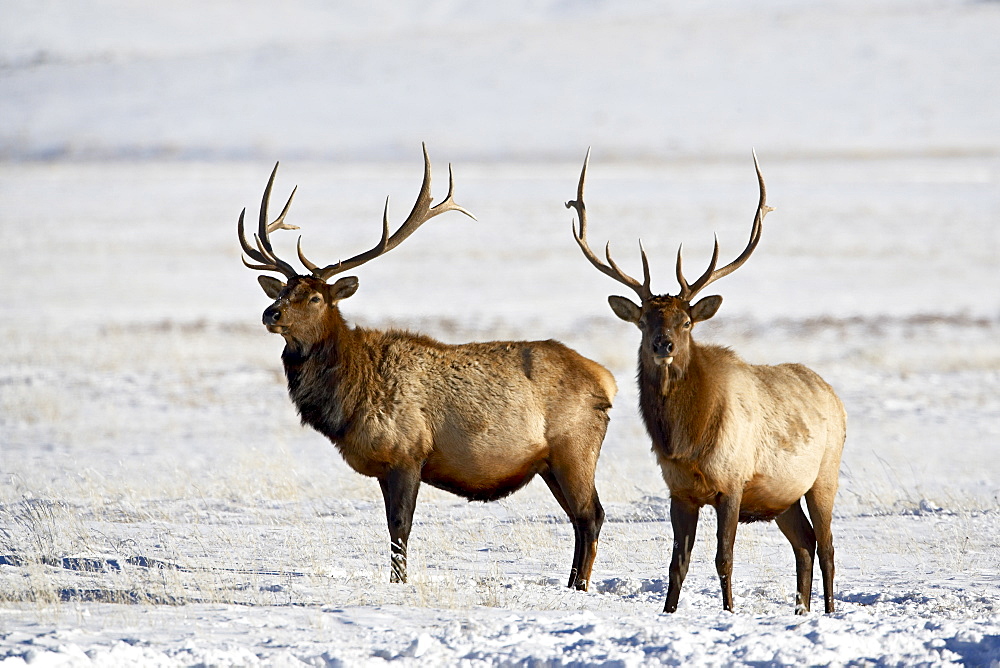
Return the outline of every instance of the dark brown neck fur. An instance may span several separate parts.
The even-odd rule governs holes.
[[[669,367],[657,365],[641,353],[639,357],[638,380],[640,392],[640,409],[655,451],[668,458],[693,458],[714,441],[722,423],[725,401],[718,376],[719,355],[730,356],[728,349],[713,346],[701,347],[691,341],[688,358],[685,363]],[[716,367],[716,374],[712,373],[712,367]]]
[[[343,438],[362,399],[361,395],[366,385],[362,366],[356,362],[357,344],[364,338],[361,332],[348,326],[337,308],[330,308],[324,335],[317,342],[307,345],[288,340],[282,354],[289,394],[299,413],[303,423],[311,426],[338,444]]]

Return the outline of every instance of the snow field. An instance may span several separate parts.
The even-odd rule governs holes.
[[[989,664],[997,650],[996,418],[1000,409],[995,393],[1000,357],[990,294],[970,295],[962,273],[921,274],[926,257],[912,241],[896,246],[870,217],[850,224],[868,228],[880,263],[968,301],[949,310],[929,309],[924,293],[903,290],[893,305],[827,294],[829,280],[868,282],[845,268],[852,254],[826,242],[826,229],[802,225],[798,233],[820,235],[811,243],[793,236],[776,210],[754,262],[717,287],[728,301],[697,336],[731,345],[752,362],[803,361],[820,371],[840,392],[851,416],[836,521],[838,614],[791,617],[795,571],[789,548],[773,525],[743,525],[736,540],[736,616],[721,613],[712,555],[714,517],[707,511],[678,615],[661,616],[670,543],[667,496],[635,407],[635,332],[605,311],[604,296],[617,290],[573,252],[566,209],[549,206],[558,182],[573,195],[577,166],[561,164],[496,181],[485,166],[458,172],[456,198],[478,214],[480,223],[442,219],[361,274],[362,288],[343,308],[350,319],[374,326],[410,326],[447,341],[556,337],[611,368],[621,387],[598,469],[598,487],[608,513],[589,594],[563,588],[572,552],[571,528],[540,482],[496,504],[470,504],[428,487],[421,491],[411,549],[412,583],[390,587],[384,521],[377,484],[350,471],[327,441],[299,426],[280,371],[280,342],[256,323],[267,301],[236,256],[232,200],[254,204],[261,175],[243,165],[102,165],[7,168],[2,179],[10,213],[34,222],[11,236],[7,299],[0,391],[4,448],[0,539],[3,648],[9,664],[33,658],[74,663],[352,663],[606,663],[797,664]],[[306,164],[283,166],[303,183],[292,214],[317,259],[368,247],[377,228],[379,192],[392,191],[391,212],[404,209],[415,185],[412,171],[388,165],[388,187],[369,169]],[[629,237],[656,206],[628,211],[629,186],[603,191],[596,178],[589,193],[593,238],[613,237],[616,256],[629,263]],[[678,188],[686,235],[704,237],[703,217],[717,223],[724,254],[745,235],[746,206],[713,213],[710,198],[685,200]],[[744,171],[728,164],[687,166],[685,174],[755,200]],[[767,282],[802,248],[826,243],[831,252],[798,276],[802,294]],[[942,266],[968,253],[989,253],[975,233],[986,211],[974,208],[945,239],[955,249]],[[73,281],[28,300],[38,266],[68,266],[85,258]],[[679,234],[671,224],[642,230],[653,257],[671,259]],[[517,210],[477,206],[476,192],[490,185],[521,194]],[[184,196],[184,183],[197,190],[209,183],[225,196]],[[692,266],[709,249],[684,242]],[[309,198],[348,207],[327,215]],[[64,198],[39,197],[48,184],[58,185]],[[481,236],[495,235],[494,253],[486,253]],[[604,222],[609,211],[624,212],[616,225]],[[902,173],[932,169],[921,161]],[[330,243],[341,229],[351,241]],[[375,224],[342,225],[345,217]],[[20,322],[38,324],[27,337]],[[671,279],[659,269],[655,286]]]
[[[676,665],[998,666],[1000,435],[999,124],[1000,13],[996,2],[940,0],[716,2],[501,3],[286,2],[63,3],[56,0],[8,0],[0,15],[0,454],[0,666]],[[348,470],[329,443],[300,426],[283,387],[279,341],[258,324],[266,299],[240,261],[234,223],[243,205],[253,219],[269,170],[280,159],[275,203],[300,186],[289,220],[301,226],[308,257],[326,263],[374,245],[385,195],[393,222],[404,218],[420,181],[420,141],[427,141],[440,199],[448,161],[455,166],[456,197],[480,222],[442,215],[387,257],[360,270],[361,290],[343,306],[353,323],[414,328],[447,341],[557,338],[613,370],[620,387],[596,480],[607,514],[590,593],[564,588],[572,547],[570,525],[540,482],[494,504],[469,504],[427,487],[420,494],[411,548],[411,583],[389,586],[386,532],[377,484]],[[587,146],[593,149],[586,196],[594,248],[606,239],[625,270],[639,271],[637,238],[651,254],[654,290],[673,291],[673,257],[680,242],[692,273],[705,265],[716,232],[726,259],[743,247],[757,197],[749,150],[759,154],[773,207],[753,260],[716,286],[726,302],[697,338],[730,345],[752,363],[804,362],[830,381],[848,406],[849,430],[835,521],[838,612],[793,617],[794,568],[789,548],[774,525],[742,526],[736,543],[735,614],[722,613],[713,560],[714,517],[706,511],[678,614],[661,615],[670,548],[669,501],[635,408],[634,363],[638,334],[611,314],[605,298],[619,289],[587,264],[570,238],[570,200]],[[293,258],[296,235],[275,235],[280,254]]]

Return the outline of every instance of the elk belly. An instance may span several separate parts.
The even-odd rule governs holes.
[[[496,381],[480,384],[466,391],[467,396],[456,399],[432,416],[433,446],[423,468],[422,478],[428,483],[468,498],[488,500],[504,496],[520,488],[545,466],[548,450],[545,434],[544,410],[526,389]]]
[[[808,488],[802,489],[798,486],[786,488],[769,484],[756,478],[748,483],[744,489],[740,507],[739,522],[771,521],[784,512],[804,495]]]
[[[740,522],[771,521],[798,501],[813,485],[819,472],[819,462],[809,457],[786,458],[782,463],[786,465],[764,472],[757,472],[744,486],[740,509]]]
[[[455,456],[459,453],[435,450],[424,464],[421,475],[424,482],[471,500],[489,501],[504,497],[521,488],[546,466],[547,447],[540,444],[532,447],[513,448],[503,453],[489,453],[474,448],[466,451],[464,456]]]

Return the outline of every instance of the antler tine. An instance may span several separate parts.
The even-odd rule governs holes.
[[[431,183],[431,165],[425,143],[422,143],[424,162],[424,176],[420,192],[412,210],[408,217],[385,243],[385,249],[381,252],[387,252],[397,246],[414,232],[421,225],[436,216],[449,211],[458,211],[475,220],[475,216],[453,201],[454,183],[452,166],[449,162],[449,183],[448,192],[445,199],[431,208],[430,204],[433,199],[430,193]],[[386,230],[388,225],[387,215],[388,197],[384,219]]]
[[[586,172],[589,164],[590,149],[588,148],[578,184],[577,199],[565,203],[566,208],[572,208],[576,210],[579,227],[579,232],[575,221],[573,225],[573,232],[574,238],[584,255],[594,267],[606,275],[634,290],[640,298],[644,300],[651,297],[649,266],[647,257],[640,241],[640,250],[643,264],[644,280],[642,284],[637,280],[627,274],[615,263],[610,254],[610,242],[605,246],[606,265],[591,250],[587,241],[587,218],[584,197]]]
[[[241,212],[238,221],[238,237],[243,251],[253,259],[259,262],[266,263],[267,260],[260,252],[249,245],[245,238],[245,231],[244,222],[246,210],[245,207]],[[243,264],[246,264],[245,259]]]
[[[652,295],[651,286],[651,282],[648,258],[643,247],[641,239],[639,241],[639,246],[643,270],[644,279],[643,284],[643,289],[646,294],[650,296]]]
[[[297,186],[295,186],[292,191],[288,199],[279,216],[273,221],[267,225],[267,232],[269,233],[278,229],[289,230],[294,230],[299,229],[299,227],[285,223],[284,220],[294,197],[297,191]]]
[[[752,149],[754,164],[759,186],[759,201],[754,223],[757,229],[758,238],[762,230],[762,225],[765,215],[775,209],[766,204],[766,188],[764,180],[755,151]]]
[[[688,285],[682,273],[682,243],[678,249],[676,268],[677,279],[681,287],[678,297],[685,300],[690,300],[703,288],[709,283],[717,265],[719,254],[718,236],[716,234],[714,240],[713,254],[707,269],[692,285]]]
[[[763,219],[773,208],[766,204],[766,189],[764,180],[755,151],[753,151],[754,164],[759,186],[759,201],[752,226],[748,244],[741,254],[733,261],[720,269],[715,269],[719,251],[718,240],[716,236],[712,261],[707,271],[693,284],[689,286],[684,282],[681,270],[680,250],[678,251],[677,274],[681,289],[680,296],[688,301],[709,284],[730,274],[744,264],[756,248],[761,236]]]
[[[301,262],[314,276],[318,276],[317,272],[321,269],[316,265],[308,260],[304,255],[301,248],[301,244],[302,236],[300,235],[297,241],[297,254]]]
[[[448,193],[442,202],[431,208],[432,215],[427,218],[438,215],[447,211],[457,211],[462,213],[475,220],[477,220],[473,214],[453,201],[453,196],[454,186],[453,173],[453,169],[450,162],[448,166],[449,174],[449,184]]]
[[[436,216],[449,211],[458,211],[475,220],[475,216],[454,202],[453,197],[454,184],[452,168],[449,163],[449,189],[446,198],[436,206],[431,207],[431,165],[425,142],[422,144],[424,163],[424,175],[420,190],[411,212],[406,219],[393,234],[389,237],[388,208],[388,197],[383,214],[383,232],[381,240],[375,247],[351,258],[320,269],[305,259],[299,246],[299,259],[310,269],[315,277],[326,280],[335,275],[361,265],[393,249],[412,234],[424,223]]]
[[[266,257],[263,256],[260,252],[249,245],[245,238],[244,221],[246,210],[244,208],[240,215],[238,222],[238,236],[243,251],[253,259],[263,264],[256,265],[248,263],[245,257],[241,256],[244,265],[251,269],[268,271],[275,270],[275,268]]]
[[[270,242],[269,233],[272,229],[268,222],[268,210],[270,197],[279,163],[276,162],[263,195],[259,218],[258,231],[255,237],[258,247],[264,256],[273,264],[276,269],[290,278],[297,275],[297,271],[289,264],[277,257]],[[283,228],[283,219],[294,195],[294,190],[281,213],[275,223],[274,229]]]
[[[278,258],[274,252],[269,239],[269,232],[278,229],[298,229],[283,222],[295,193],[294,188],[279,217],[271,224],[267,224],[267,213],[270,195],[278,166],[276,161],[263,195],[257,233],[253,234],[256,245],[256,250],[246,241],[244,224],[246,209],[242,211],[238,220],[238,235],[242,250],[252,259],[260,264],[250,264],[243,258],[244,265],[252,269],[264,271],[277,271],[289,278],[296,276],[297,272],[290,264]]]
[[[430,204],[432,200],[431,189],[431,165],[425,142],[422,147],[424,162],[424,172],[420,190],[410,213],[400,226],[386,242],[384,252],[394,247],[411,234],[421,224],[431,217],[427,215],[431,210]],[[387,226],[387,218],[388,196],[384,214],[384,221]]]
[[[243,258],[244,265],[252,269],[264,271],[277,271],[290,278],[298,274],[293,267],[276,256],[269,240],[269,233],[277,229],[298,229],[283,222],[297,189],[293,190],[281,213],[275,221],[267,224],[267,212],[270,195],[278,166],[277,162],[273,169],[263,195],[257,233],[253,234],[256,245],[254,249],[246,240],[244,223],[245,219],[246,209],[242,211],[238,220],[238,237],[243,251],[253,260],[260,264],[250,264]]]
[[[307,259],[304,255],[301,248],[301,235],[298,240],[297,251],[300,260],[306,268],[310,270],[315,277],[325,281],[336,274],[363,263],[365,260],[356,264],[348,266],[345,261],[341,261],[323,268],[319,267]],[[386,252],[389,236],[388,231],[389,226],[387,210],[389,198],[387,196],[383,217],[383,230],[381,239],[378,245],[369,251],[371,254],[371,259],[385,252]],[[355,256],[355,260],[362,256]]]

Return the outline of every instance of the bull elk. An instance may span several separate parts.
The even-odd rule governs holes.
[[[262,274],[257,280],[273,302],[263,313],[263,324],[286,341],[282,356],[289,394],[303,421],[330,439],[353,470],[378,480],[383,496],[390,538],[390,582],[407,582],[406,552],[421,481],[471,500],[488,501],[507,496],[540,475],[572,522],[576,544],[568,586],[587,590],[604,513],[594,484],[595,469],[608,421],[608,411],[617,389],[612,375],[603,367],[555,341],[503,341],[447,345],[426,336],[395,330],[386,331],[348,326],[339,305],[358,290],[358,278],[348,275],[329,285],[329,279],[391,251],[429,219],[449,211],[468,212],[454,202],[450,167],[448,196],[440,203],[431,207],[431,165],[424,146],[424,179],[410,215],[390,237],[387,199],[381,240],[374,248],[321,269],[304,256],[299,238],[298,257],[309,273],[301,274],[275,254],[268,234],[278,229],[298,229],[284,223],[295,189],[277,219],[268,223],[268,206],[277,163],[264,191],[253,247],[244,236],[244,210],[239,217],[238,232],[247,268],[284,274],[286,281]]]
[[[846,428],[846,413],[834,390],[813,371],[799,364],[755,365],[747,363],[726,347],[697,344],[692,337],[693,324],[711,318],[721,306],[721,296],[707,296],[692,304],[694,297],[711,283],[737,270],[751,256],[760,239],[763,219],[768,211],[764,180],[754,154],[760,196],[747,247],[733,262],[716,270],[719,253],[718,238],[708,269],[690,285],[683,275],[680,248],[675,267],[680,290],[677,295],[655,295],[650,288],[649,262],[640,242],[643,283],[628,275],[611,259],[610,244],[605,248],[606,264],[588,246],[584,188],[589,152],[579,179],[577,198],[565,205],[575,209],[580,228],[573,226],[574,238],[588,261],[603,273],[635,291],[641,304],[620,296],[609,296],[609,304],[618,317],[637,326],[641,332],[638,365],[640,410],[671,497],[670,515],[674,538],[664,612],[675,612],[688,567],[701,506],[712,505],[717,512],[717,567],[725,610],[733,611],[732,584],[733,549],[738,522],[774,521],[793,547],[797,578],[796,613],[803,614],[809,611],[814,557],[818,546],[826,612],[833,612],[834,550],[831,531],[831,519]],[[805,516],[799,500],[804,496],[812,522]]]

